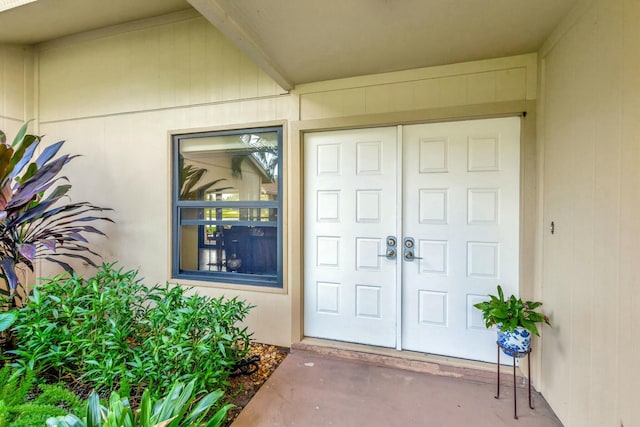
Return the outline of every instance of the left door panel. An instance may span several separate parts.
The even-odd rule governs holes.
[[[304,166],[305,170],[304,197],[304,270],[304,332],[306,336],[389,347],[396,347],[396,260],[384,256],[387,249],[387,236],[396,236],[397,213],[397,127],[379,128],[307,133],[304,138]]]

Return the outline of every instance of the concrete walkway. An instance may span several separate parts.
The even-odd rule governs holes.
[[[494,427],[507,426],[530,427],[563,427],[539,393],[533,391],[533,410],[528,408],[527,388],[518,388],[518,420],[513,419],[513,389],[506,374],[499,401],[495,399],[495,382],[488,381],[488,372],[475,376],[458,369],[443,369],[435,374],[379,365],[367,360],[348,358],[302,350],[293,350],[234,421],[231,427],[256,427],[373,426],[389,427],[434,426],[440,427],[455,426]]]

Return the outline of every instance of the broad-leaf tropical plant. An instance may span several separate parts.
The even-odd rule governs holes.
[[[7,139],[6,134],[0,130],[0,271],[8,286],[7,293],[14,296],[20,283],[16,270],[17,266],[23,265],[33,271],[36,259],[44,259],[59,265],[69,272],[74,269],[62,259],[74,258],[95,266],[92,256],[100,256],[88,247],[87,234],[105,234],[91,224],[97,221],[113,221],[101,213],[107,209],[85,202],[69,202],[65,200],[71,187],[66,177],[59,175],[65,165],[77,156],[66,154],[56,156],[65,142],[61,141],[46,147],[36,156],[42,137],[26,133],[30,122],[26,122],[10,144]]]
[[[518,327],[523,327],[535,335],[540,336],[536,323],[544,323],[551,325],[548,317],[544,314],[535,310],[541,306],[541,302],[528,301],[524,302],[519,298],[513,295],[505,299],[503,290],[499,284],[497,290],[498,295],[489,295],[490,300],[475,304],[473,306],[482,312],[486,327],[489,328],[495,325],[499,326],[502,332],[514,331]]]
[[[18,317],[18,315],[17,311],[13,310],[9,311],[0,313],[0,333],[5,331],[11,327],[14,324]]]
[[[108,407],[101,405],[98,395],[94,392],[88,399],[85,418],[81,419],[72,414],[49,418],[47,422],[47,427],[194,427],[219,427],[225,419],[228,411],[233,405],[229,403],[219,408],[217,403],[223,395],[222,391],[218,390],[198,399],[195,392],[195,380],[185,385],[177,381],[166,396],[153,403],[148,389],[144,392],[138,409],[133,411],[129,403],[129,399],[120,397],[116,391],[111,394]]]

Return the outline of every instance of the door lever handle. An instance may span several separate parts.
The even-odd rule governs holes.
[[[404,258],[409,261],[413,261],[415,259],[424,259],[421,257],[415,257],[413,251],[407,250],[406,250],[404,254]]]
[[[378,255],[378,257],[386,257],[386,258],[391,260],[396,258],[396,251],[392,248],[388,248],[386,252],[386,254]]]

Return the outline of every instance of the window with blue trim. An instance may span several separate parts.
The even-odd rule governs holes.
[[[268,127],[238,130],[177,134],[173,136],[172,158],[173,168],[173,277],[220,282],[277,287],[282,287],[282,202],[281,198],[282,144],[282,127]]]

